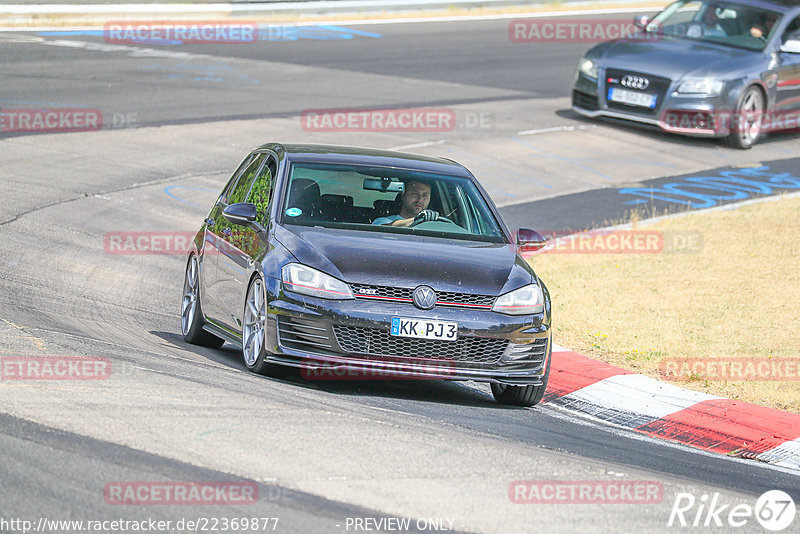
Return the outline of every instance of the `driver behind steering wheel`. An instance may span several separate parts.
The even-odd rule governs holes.
[[[424,182],[412,180],[406,183],[401,198],[401,207],[398,214],[378,218],[373,221],[372,225],[389,225],[399,227],[409,227],[420,223],[440,220],[441,217],[437,211],[427,209],[431,199],[431,184]]]

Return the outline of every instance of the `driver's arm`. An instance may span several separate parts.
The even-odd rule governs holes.
[[[388,225],[398,227],[407,227],[411,225],[411,224],[415,219],[413,216],[412,218],[402,219],[397,220],[390,223],[388,223]]]

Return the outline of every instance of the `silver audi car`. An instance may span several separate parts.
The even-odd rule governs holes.
[[[584,116],[629,120],[655,126],[665,131],[694,136],[723,137],[734,147],[746,149],[752,147],[765,132],[800,129],[800,0],[734,0],[721,2],[710,0],[678,0],[651,19],[641,16],[633,21],[642,30],[631,37],[602,43],[591,48],[578,62],[572,96],[572,108]]]

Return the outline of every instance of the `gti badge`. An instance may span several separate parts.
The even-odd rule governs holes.
[[[425,310],[432,309],[436,303],[437,297],[435,292],[431,287],[422,285],[416,288],[413,293],[413,303],[419,308]]]
[[[649,80],[643,77],[631,75],[625,75],[620,82],[623,86],[634,89],[642,90],[646,89],[649,85]]]

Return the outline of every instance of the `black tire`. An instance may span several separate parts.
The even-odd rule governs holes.
[[[248,370],[254,373],[282,379],[288,375],[291,369],[286,366],[266,361],[269,353],[266,349],[266,330],[267,306],[264,283],[260,277],[255,276],[248,287],[243,316],[242,337],[242,350],[243,360]]]
[[[495,383],[491,383],[491,391],[496,401],[501,404],[514,406],[531,407],[539,403],[543,397],[548,383],[552,356],[552,348],[549,349],[545,373],[542,380],[542,384],[538,386],[531,385],[523,386],[517,386]]]
[[[185,341],[191,344],[214,348],[223,346],[224,340],[208,332],[203,329],[203,316],[200,299],[199,273],[196,254],[191,254],[186,266],[181,311],[181,320],[182,332]]]
[[[756,144],[761,137],[761,130],[765,109],[765,100],[764,95],[758,86],[753,85],[745,89],[737,104],[735,112],[731,118],[731,130],[726,142],[731,146],[738,149],[749,149]]]

